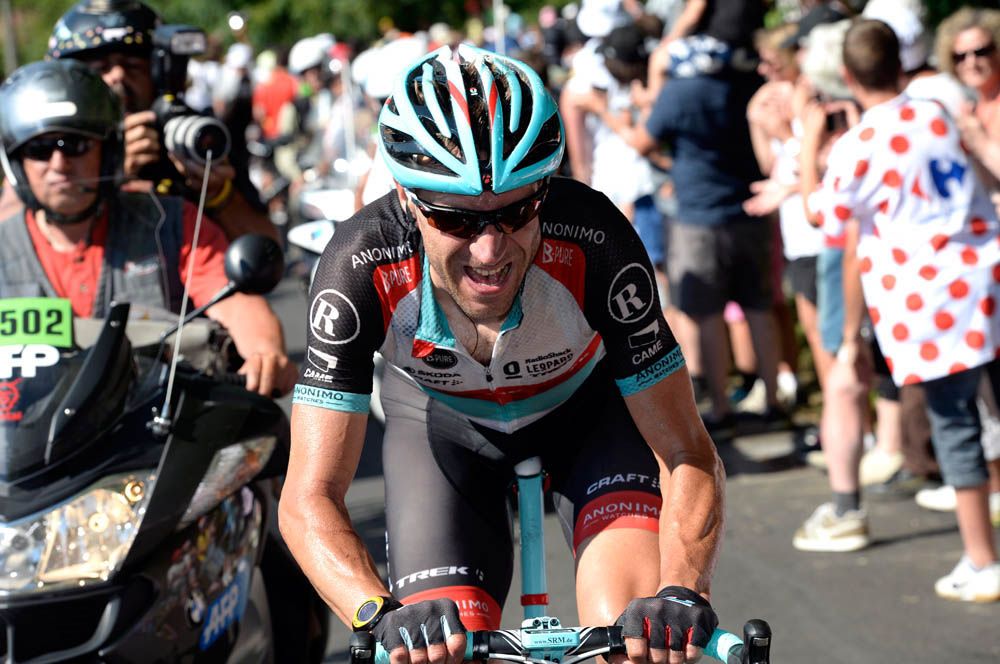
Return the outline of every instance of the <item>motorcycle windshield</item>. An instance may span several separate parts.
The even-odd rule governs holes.
[[[0,482],[14,482],[55,464],[93,444],[122,412],[125,395],[135,375],[129,343],[118,343],[112,352],[88,363],[88,358],[98,347],[82,348],[75,341],[72,311],[68,300],[57,298],[8,297],[0,299]]]

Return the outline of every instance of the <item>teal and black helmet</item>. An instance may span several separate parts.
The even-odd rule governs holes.
[[[562,124],[556,103],[536,73],[523,62],[463,44],[455,48],[446,46],[421,58],[398,79],[379,116],[379,146],[393,178],[404,188],[475,196],[485,191],[503,193],[551,176],[559,167],[565,146]]]

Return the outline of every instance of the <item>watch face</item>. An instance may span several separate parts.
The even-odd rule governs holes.
[[[366,625],[377,616],[384,603],[383,597],[376,597],[367,600],[358,608],[354,619],[354,625],[358,627],[362,627]]]

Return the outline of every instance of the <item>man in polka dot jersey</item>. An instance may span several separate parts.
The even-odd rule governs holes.
[[[935,447],[945,481],[956,488],[958,520],[965,554],[952,573],[936,581],[935,592],[944,598],[966,601],[1000,601],[1000,565],[987,506],[987,473],[980,440],[981,428],[975,397],[981,370],[987,370],[995,389],[1000,388],[1000,319],[996,308],[1000,292],[1000,225],[995,211],[974,172],[952,121],[937,102],[910,99],[900,88],[899,44],[892,30],[882,22],[866,20],[851,26],[844,43],[845,81],[864,113],[832,148],[820,187],[806,199],[809,213],[829,237],[844,235],[849,223],[858,223],[856,257],[869,317],[896,384],[924,384]],[[803,151],[815,150],[823,138],[826,109],[817,104],[807,114]],[[845,317],[845,342],[837,357],[857,358],[859,315]],[[860,297],[851,297],[850,278],[845,270],[845,303],[861,306]],[[803,174],[803,187],[811,191],[811,184]]]

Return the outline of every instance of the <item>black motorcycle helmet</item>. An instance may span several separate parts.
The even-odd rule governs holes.
[[[160,18],[154,10],[137,0],[81,0],[58,20],[49,39],[47,57],[54,59],[79,57],[84,54],[105,51],[132,53],[146,57],[151,54],[153,30],[160,24]]]
[[[26,207],[36,211],[42,207],[28,184],[19,150],[26,142],[43,134],[54,132],[79,134],[102,141],[100,180],[92,184],[98,191],[97,203],[111,195],[121,180],[124,160],[124,142],[122,132],[123,115],[118,98],[99,76],[83,63],[73,60],[51,60],[31,63],[16,70],[0,87],[0,161],[5,175]],[[83,220],[85,213],[94,213],[92,208],[76,216]],[[59,217],[46,209],[47,214]],[[65,224],[73,221],[62,219]]]

